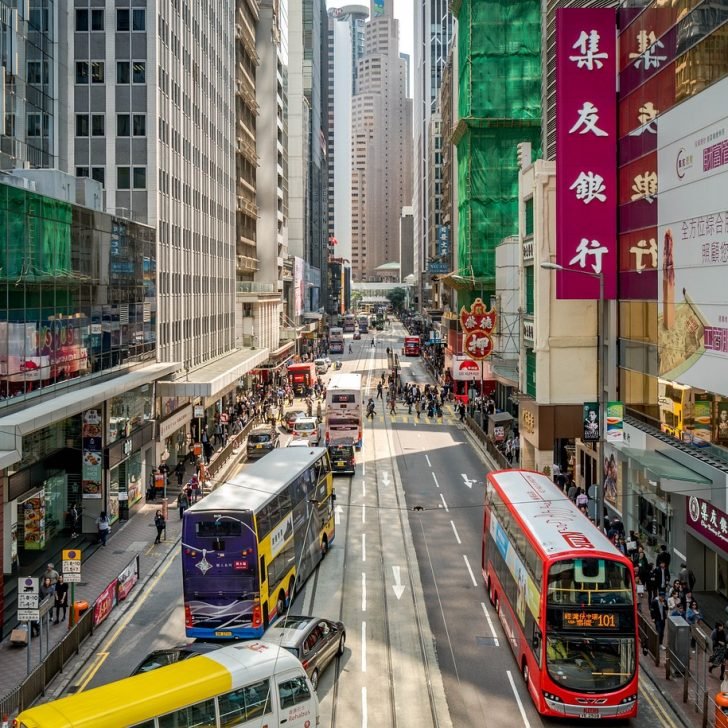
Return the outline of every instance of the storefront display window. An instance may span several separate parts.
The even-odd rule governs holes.
[[[22,450],[22,460],[8,470],[10,474],[42,460],[49,455],[66,447],[76,448],[80,449],[80,417],[72,417],[32,433],[23,437]]]
[[[67,477],[65,473],[59,473],[50,477],[44,481],[45,503],[45,524],[46,540],[50,540],[55,536],[61,534],[65,526],[66,514],[68,509],[67,494]]]
[[[151,385],[145,385],[136,389],[113,398],[109,402],[108,411],[107,446],[130,435],[132,431],[152,419],[153,399],[153,390]]]
[[[121,471],[124,464],[110,470],[108,500],[108,510],[107,512],[110,523],[113,523],[119,519],[119,496]]]
[[[133,505],[141,499],[143,494],[142,469],[142,452],[137,452],[132,454],[126,463],[126,494],[127,504],[129,507]],[[120,483],[120,499],[123,488]]]

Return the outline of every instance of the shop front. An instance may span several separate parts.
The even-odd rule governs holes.
[[[686,497],[685,519],[687,528],[687,542],[686,547],[687,561],[696,577],[695,590],[700,591],[714,591],[728,599],[728,513],[696,495]]]
[[[495,390],[495,386],[490,363],[486,361],[476,361],[464,355],[458,354],[452,354],[448,352],[445,356],[447,371],[447,381],[451,384],[452,392],[456,399],[467,404],[470,399],[484,393],[485,397],[491,397]]]
[[[151,466],[150,461],[153,457],[152,447],[154,443],[154,422],[149,422],[132,431],[130,435],[106,448],[104,455],[109,475],[106,510],[111,522],[118,520],[128,520],[135,507],[140,504],[144,493],[144,471]]]
[[[158,438],[162,451],[156,459],[160,464],[164,462],[172,471],[180,460],[184,460],[188,453],[191,440],[191,423],[193,416],[193,406],[188,404],[170,415],[159,423],[159,429]]]
[[[554,465],[562,472],[572,472],[576,478],[577,472],[576,467],[575,446],[576,440],[582,434],[583,420],[582,406],[569,404],[563,405],[540,405],[532,399],[522,397],[519,401],[519,430],[521,437],[521,464],[523,468],[536,470],[554,475]]]

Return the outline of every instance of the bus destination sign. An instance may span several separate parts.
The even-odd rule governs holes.
[[[570,611],[566,610],[562,612],[562,624],[564,629],[595,629],[599,630],[604,629],[615,630],[620,628],[620,624],[619,613],[613,612]]]

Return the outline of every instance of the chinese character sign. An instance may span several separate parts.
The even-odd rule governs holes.
[[[710,503],[696,496],[687,497],[688,505],[686,512],[686,519],[687,525],[719,548],[723,553],[728,553],[728,515]]]
[[[496,320],[496,313],[494,309],[488,310],[481,299],[477,298],[469,309],[461,308],[460,320],[464,335],[464,346],[466,355],[474,360],[481,360],[486,358],[491,354],[493,346],[491,336]]]
[[[565,268],[581,272],[557,271],[557,299],[596,299],[599,295],[599,276],[603,276],[605,299],[616,298],[617,231],[616,227],[617,193],[616,38],[616,18],[614,9],[557,9],[557,262]],[[645,180],[639,195],[644,196],[650,192],[649,180]]]

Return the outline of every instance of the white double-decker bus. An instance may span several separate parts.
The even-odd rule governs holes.
[[[362,447],[363,418],[362,387],[361,374],[353,373],[336,373],[331,379],[326,391],[325,428],[327,446],[349,439],[358,449]]]
[[[344,353],[344,341],[343,328],[339,327],[331,327],[329,330],[329,353],[333,354]]]

